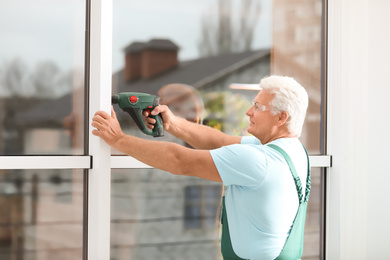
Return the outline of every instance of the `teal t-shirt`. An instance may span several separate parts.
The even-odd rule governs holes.
[[[285,159],[275,150],[263,144],[255,137],[243,137],[240,144],[231,145],[210,151],[211,155],[226,188],[225,197],[226,209],[232,245],[233,249],[238,256],[245,259],[274,259],[279,255],[286,241],[299,205],[297,192],[293,178]],[[280,147],[288,153],[294,164],[302,183],[306,183],[307,171],[307,157],[302,145],[297,138],[281,138],[270,143]]]

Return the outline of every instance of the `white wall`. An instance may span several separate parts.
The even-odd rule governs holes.
[[[390,0],[328,0],[328,145],[328,152],[333,158],[333,167],[329,169],[327,188],[327,208],[326,249],[327,259],[390,259],[389,237],[390,231],[390,148],[389,126],[390,116]]]

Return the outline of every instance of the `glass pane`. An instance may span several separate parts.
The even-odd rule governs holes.
[[[257,92],[232,88],[232,83],[258,83],[262,77],[270,74],[271,44],[271,19],[272,5],[271,1],[219,1],[213,0],[191,1],[154,1],[114,0],[113,31],[113,93],[124,92],[141,92],[161,96],[160,103],[169,105],[172,110],[190,120],[210,125],[230,134],[239,135],[247,134],[246,129],[249,122],[245,113]],[[118,106],[114,106],[123,127],[134,135],[147,138],[137,127],[127,114],[121,111]],[[186,84],[181,86],[173,83]]]
[[[195,259],[219,259],[220,252],[219,237],[219,215],[221,204],[222,187],[220,184],[195,178],[174,175],[154,169],[130,169],[126,170],[112,170],[111,221],[111,259],[175,259],[183,256],[184,252]],[[302,259],[320,259],[321,237],[322,185],[321,187],[322,173],[321,168],[312,168],[312,183],[310,199],[308,204],[305,229],[304,253]]]
[[[321,80],[321,67],[322,63],[321,54],[321,38],[322,0],[311,0],[295,1],[273,0],[272,22],[273,26],[272,32],[273,46],[272,44],[271,73],[283,75],[292,76],[305,87],[309,95],[309,105],[305,122],[302,133],[301,140],[308,150],[310,154],[321,154],[320,139],[321,141],[321,115],[322,95]]]
[[[224,1],[211,0],[178,2],[172,1],[140,1],[114,0],[113,53],[113,93],[124,92],[141,92],[161,96],[161,103],[167,104],[190,120],[197,120],[233,135],[247,135],[248,118],[244,115],[257,91],[236,83],[256,84],[265,76],[271,74],[287,75],[296,78],[308,91],[310,100],[308,112],[301,139],[311,154],[320,154],[322,89],[321,84],[321,26],[322,0],[308,0],[291,3],[282,0]],[[138,128],[128,115],[115,106],[124,127],[132,129],[130,133],[147,138]],[[190,93],[195,96],[194,101],[186,104],[177,100]],[[180,83],[188,86],[180,88],[171,83]]]
[[[305,87],[309,94],[309,108],[301,139],[311,154],[321,154],[321,104],[322,100],[321,77],[321,26],[322,0],[289,1],[275,0],[230,1],[214,0],[188,1],[156,1],[114,0],[113,31],[113,62],[112,89],[113,93],[130,92],[139,92],[160,96],[160,104],[167,104],[173,112],[191,121],[211,126],[231,135],[247,135],[248,119],[245,113],[250,106],[251,101],[259,92],[249,84],[258,84],[262,77],[272,74],[280,74],[294,77]],[[116,229],[112,229],[111,240],[113,246],[112,257],[116,259],[127,259],[130,255],[137,259],[148,259],[153,258],[146,249],[162,242],[167,259],[180,255],[173,248],[180,249],[183,255],[190,246],[181,241],[187,241],[188,230],[183,234],[170,232],[167,236],[161,235],[162,240],[148,241],[152,237],[143,233],[140,227],[150,224],[134,221],[135,216],[131,215],[118,222]],[[197,184],[190,184],[178,197],[186,199],[179,207],[185,222],[167,229],[172,230],[183,227],[208,240],[208,232],[216,232],[214,217],[215,201],[200,198],[214,198],[215,191],[210,190],[206,187],[198,188]],[[306,235],[305,258],[319,258],[321,235],[320,229],[321,197],[318,189],[322,186],[320,178],[313,189],[309,208]],[[174,142],[184,145],[188,145],[166,133],[163,138],[155,138],[140,131],[133,119],[118,106],[114,105],[119,120],[125,132],[142,138]],[[138,174],[140,170],[130,170],[128,179],[131,193],[137,191],[137,196],[149,196],[144,181],[133,182],[132,173]],[[158,219],[167,212],[163,208],[157,207],[148,212],[150,218]],[[146,202],[141,206],[135,202],[131,205],[127,204],[129,212],[137,212],[147,209]],[[213,251],[204,259],[219,259],[219,243],[213,243]],[[163,174],[156,170],[145,170],[142,181]],[[126,210],[122,205],[112,208],[112,214],[121,209]],[[158,227],[155,231],[165,235],[166,229]],[[178,176],[173,176],[169,184],[178,182]],[[127,229],[121,229],[121,225],[127,223]],[[139,242],[140,236],[144,236],[145,242]],[[128,241],[121,239],[127,233]],[[159,206],[164,205],[163,199]],[[112,154],[119,154],[116,150]]]
[[[83,214],[83,172],[79,170],[15,170],[9,171],[3,169],[0,173],[0,259],[4,260],[21,259],[37,259],[41,260],[62,259],[82,259],[82,236],[83,228],[82,224]]]
[[[169,173],[154,169],[131,169],[127,170],[112,170],[111,221],[111,259],[217,259],[220,253],[219,236],[219,213],[222,190],[222,185],[218,183],[207,181],[197,178],[173,175]],[[212,197],[208,197],[208,191],[213,190]]]
[[[49,154],[83,154],[84,114],[84,108],[85,18],[85,1],[72,0],[68,1],[60,0],[51,1],[37,0],[0,0],[0,115],[0,155]]]
[[[307,212],[305,226],[304,249],[302,259],[307,260],[315,260],[322,259],[321,248],[322,239],[321,236],[323,234],[322,225],[322,214],[323,203],[324,199],[322,195],[323,193],[322,187],[323,173],[323,169],[319,168],[311,168],[311,187],[310,196],[307,208]]]

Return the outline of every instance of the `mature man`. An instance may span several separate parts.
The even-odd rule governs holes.
[[[190,149],[173,143],[144,140],[123,133],[113,110],[110,115],[102,111],[96,112],[91,125],[97,129],[91,132],[100,137],[112,147],[141,161],[156,168],[180,175],[194,176],[209,180],[221,182],[227,187],[224,200],[222,251],[224,259],[276,259],[288,259],[288,247],[295,248],[300,246],[295,244],[295,233],[302,235],[302,230],[296,231],[297,222],[296,217],[304,220],[306,209],[298,211],[303,194],[297,196],[301,184],[292,177],[293,171],[305,186],[308,175],[308,156],[299,140],[308,104],[308,97],[304,88],[292,78],[279,76],[271,76],[261,80],[259,92],[246,114],[250,120],[248,132],[254,136],[246,137],[230,136],[212,128],[192,123],[176,116],[165,106],[158,106],[151,113],[155,115],[161,113],[165,130],[188,143],[196,149]],[[292,253],[294,259],[301,258],[296,253]],[[154,123],[154,119],[147,119],[150,124]],[[288,239],[290,234],[294,233],[293,238]]]

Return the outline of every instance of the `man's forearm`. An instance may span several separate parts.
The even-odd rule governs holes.
[[[112,144],[112,147],[119,151],[131,156],[144,163],[153,167],[176,174],[180,174],[180,159],[177,155],[181,153],[180,149],[187,149],[174,143],[164,142],[159,141],[159,142],[147,140],[128,135],[125,135]]]
[[[169,125],[168,132],[191,145],[193,147],[197,149],[205,149],[209,150],[219,148],[223,146],[238,143],[241,141],[241,137],[233,136],[228,135],[218,130],[205,125],[201,125],[188,121],[183,118],[177,118],[174,125]]]
[[[174,143],[157,141],[144,140],[133,136],[125,135],[112,144],[112,147],[145,163],[153,167],[179,175],[193,176],[214,181],[221,182],[221,178],[215,166],[209,151],[205,150],[200,150],[190,149]]]

